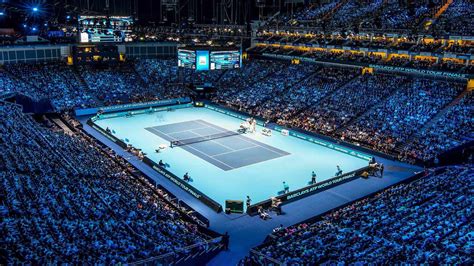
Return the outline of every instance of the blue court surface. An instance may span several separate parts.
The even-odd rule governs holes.
[[[146,128],[149,131],[166,140],[170,141],[189,140],[190,144],[179,146],[181,148],[208,162],[225,171],[231,170],[253,164],[277,158],[283,156],[290,154],[268,145],[239,134],[234,131],[230,131],[202,120],[194,120],[192,121],[182,122],[165,125]],[[206,141],[206,136],[210,136],[209,140]]]
[[[170,166],[167,169],[179,177],[188,172],[192,180],[190,184],[223,206],[226,200],[244,200],[248,194],[254,204],[279,194],[283,189],[283,180],[290,186],[291,191],[307,186],[311,178],[311,172],[315,171],[318,182],[334,177],[338,164],[345,173],[364,167],[368,164],[366,160],[296,138],[275,132],[270,137],[260,134],[262,127],[258,126],[256,133],[236,134],[242,120],[205,108],[189,107],[175,110],[135,115],[131,117],[119,116],[97,120],[95,123],[103,128],[107,127],[113,131],[115,136],[140,149],[151,159],[156,162],[161,160]],[[191,140],[190,144],[170,148],[170,141]],[[199,140],[209,136],[218,136],[222,136],[203,141]],[[155,152],[159,146],[167,146],[159,153]]]

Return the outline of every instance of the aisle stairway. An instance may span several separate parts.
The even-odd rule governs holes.
[[[459,101],[467,95],[470,91],[466,89],[462,92],[449,103],[444,107],[421,128],[414,133],[409,137],[408,137],[406,141],[401,143],[395,147],[395,151],[399,153],[403,151],[406,146],[412,143],[420,137],[422,133],[428,129],[442,117],[454,106],[459,103]]]
[[[339,3],[322,18],[324,20],[331,20],[333,15],[337,12],[339,8],[340,8],[349,2],[349,0],[344,0]]]
[[[335,93],[340,90],[344,89],[347,85],[351,83],[355,80],[360,77],[360,75],[356,75],[354,78],[350,79],[343,83],[340,87],[335,89],[335,90],[328,92],[325,96],[320,99],[319,99],[318,103],[321,102],[322,102],[329,98]],[[297,117],[299,114],[308,109],[312,106],[308,106],[308,105],[301,108],[291,116],[288,118],[291,119]],[[316,75],[319,73],[315,73]]]
[[[352,125],[356,123],[361,119],[369,114],[373,110],[380,106],[384,105],[387,99],[393,95],[399,90],[404,87],[404,84],[398,84],[395,89],[392,90],[385,98],[381,99],[379,103],[370,107],[360,114],[351,119],[348,123],[344,124],[333,132],[337,135],[339,135],[347,128]],[[408,83],[408,80],[404,81]]]
[[[320,69],[320,67],[316,66],[315,70],[313,72],[299,80],[297,80],[291,83],[287,84],[283,90],[279,91],[274,95],[264,100],[261,104],[264,104],[265,102],[273,100],[275,97],[279,97],[284,95],[288,90],[291,87],[299,83],[301,83],[315,76]]]
[[[80,86],[80,90],[85,91],[91,92],[91,90],[84,78],[80,73],[76,66],[71,66],[72,72],[77,80],[79,81]],[[104,102],[102,101],[96,97],[94,93],[89,93],[90,97],[92,97],[94,101],[100,104],[101,104]]]

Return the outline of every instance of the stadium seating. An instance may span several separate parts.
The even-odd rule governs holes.
[[[452,82],[408,78],[390,75],[369,75],[359,76],[355,70],[336,68],[313,69],[307,65],[286,65],[287,70],[281,68],[286,66],[276,62],[275,69],[269,67],[257,77],[251,71],[256,63],[251,61],[248,70],[236,71],[229,71],[219,80],[222,88],[213,99],[227,105],[284,125],[317,132],[390,154],[401,154],[400,158],[412,161],[407,158],[432,159],[435,153],[429,157],[408,156],[407,152],[398,150],[415,137],[414,130],[426,126],[440,111],[459,108],[463,103],[451,103],[465,90],[464,85]],[[460,122],[461,130],[454,130],[452,138],[459,140],[451,145],[441,146],[437,154],[462,143],[469,141],[468,134],[473,128],[469,121],[464,123]],[[234,83],[231,78],[235,75],[240,79]],[[265,82],[256,82],[265,75]],[[435,130],[433,134],[442,133]],[[236,88],[229,84],[237,84]],[[296,72],[300,75],[290,74]]]
[[[455,103],[451,108],[447,109],[445,113],[440,114],[419,133],[414,140],[404,147],[404,156],[415,158],[422,160],[428,160],[433,158],[437,155],[442,152],[463,144],[473,139],[474,138],[473,131],[474,103],[473,92],[465,92],[467,93],[460,96],[459,102]]]
[[[359,118],[357,122],[349,126],[342,134],[345,139],[350,139],[354,141],[364,142],[375,149],[390,152],[399,144],[407,140],[407,138],[413,135],[415,131],[427,123],[427,121],[439,112],[445,105],[449,103],[463,90],[462,86],[458,86],[448,83],[440,81],[416,80],[410,83],[405,87],[399,87],[395,93],[387,99],[380,105],[378,105],[365,115]]]
[[[396,30],[408,32],[419,27],[424,20],[433,16],[442,6],[443,2],[435,3],[428,3],[425,1],[413,1],[408,5],[406,2],[394,0],[387,1],[375,0],[362,2],[353,0],[347,1],[331,1],[327,3],[318,4],[314,4],[304,8],[290,15],[284,14],[272,19],[267,26],[271,27],[279,24],[283,24],[288,27],[308,27],[335,30],[345,29],[350,30],[360,27],[365,30],[387,30],[391,31]],[[471,7],[469,1],[461,0],[455,0],[437,23],[441,25],[435,29],[439,32],[443,30],[447,25],[446,21],[450,21],[455,18],[464,16],[463,20],[459,22],[460,28],[458,32],[468,33],[468,29],[472,30],[472,23],[468,21],[469,15],[468,11]],[[450,27],[448,31],[457,31]]]
[[[372,154],[410,168],[424,169],[409,179],[305,221],[287,227],[279,226],[238,265],[434,264],[473,265],[474,244],[473,217],[474,155],[463,152],[472,150],[474,135],[474,2],[470,0],[427,1],[423,0],[336,0],[332,1],[279,1],[280,7],[259,1],[218,1],[218,9],[196,6],[197,0],[186,3],[162,3],[162,14],[155,16],[156,7],[150,3],[150,10],[143,13],[141,0],[128,13],[137,15],[137,20],[124,31],[113,32],[128,35],[121,43],[110,43],[110,36],[101,36],[106,42],[78,44],[77,16],[80,9],[71,4],[61,9],[61,0],[52,6],[43,1],[33,8],[18,5],[14,0],[0,4],[0,23],[8,22],[0,31],[0,79],[0,265],[31,264],[121,264],[198,265],[198,257],[213,256],[226,246],[221,235],[206,228],[205,218],[153,180],[147,178],[125,159],[87,134],[72,114],[75,109],[188,97],[194,100],[206,100],[289,129],[308,131],[320,138]],[[184,46],[238,48],[244,51],[242,68],[205,71],[179,67],[171,53]],[[454,157],[455,166],[439,161],[461,150],[468,163]],[[271,223],[254,217],[243,217],[238,221],[258,221],[259,230]],[[142,13],[161,18],[159,24],[138,18]],[[369,177],[368,170],[363,177],[388,185],[396,181]],[[212,85],[212,92],[193,90],[194,85]],[[199,24],[207,11],[213,14],[209,24]],[[239,247],[220,257],[226,258],[245,249]],[[28,106],[45,104],[41,112]],[[115,5],[110,9],[107,1],[107,16],[115,12]],[[390,165],[389,173],[399,171],[398,166]],[[279,222],[294,219],[279,215]],[[248,2],[252,2],[251,10],[242,10]],[[240,17],[245,17],[243,25],[235,25]],[[66,129],[52,120],[57,117]],[[332,180],[320,184],[334,186]],[[343,178],[357,178],[358,173]],[[53,9],[60,15],[50,16]]]
[[[288,87],[294,84],[293,82],[300,80],[310,73],[311,67],[305,68],[294,65],[286,66],[283,64],[277,63],[271,65],[271,67],[267,69],[267,74],[264,79],[259,80],[239,90],[231,99],[231,104],[248,110],[252,109],[271,97],[273,97],[283,92]]]
[[[445,34],[468,35],[472,35],[474,31],[474,16],[472,12],[474,5],[473,1],[465,0],[454,0],[447,10],[438,18],[433,27],[431,31],[438,34]]]
[[[25,94],[34,99],[37,99],[42,98],[41,93],[39,90],[33,89],[31,88],[32,86],[16,78],[5,70],[6,69],[0,69],[0,93],[3,94],[14,93],[19,92]]]
[[[149,99],[153,97],[153,93],[150,89],[133,70],[133,67],[126,65],[122,65],[115,67],[108,66],[104,67],[102,66],[98,67],[86,65],[87,66],[79,66],[79,71],[86,84],[97,97],[107,105],[128,102],[139,101],[145,99]]]
[[[2,232],[1,250],[6,253],[0,255],[3,262],[7,259],[11,263],[95,263],[114,264],[132,262],[160,255],[171,254],[173,260],[187,251],[176,251],[192,244],[206,243],[211,237],[200,230],[196,224],[183,219],[183,214],[165,200],[158,190],[143,180],[132,175],[114,159],[115,155],[108,156],[92,142],[79,135],[71,136],[55,132],[40,125],[21,112],[21,108],[13,104],[3,103],[0,106],[0,137],[1,175],[0,190],[2,196],[0,228]]]
[[[357,72],[357,70],[332,68],[322,68],[322,69],[312,74],[306,74],[307,77],[300,81],[296,81],[293,85],[288,87],[279,97],[274,97],[268,100],[264,103],[256,107],[254,112],[255,114],[271,121],[275,121],[281,124],[287,125],[297,120],[292,118],[302,112],[304,113],[309,109],[314,106],[325,96],[337,89],[339,85],[355,77]],[[305,69],[305,66],[300,67]]]
[[[0,81],[2,93],[13,92],[21,93],[36,100],[50,99],[57,111],[67,110],[76,107],[84,107],[99,106],[133,102],[183,97],[186,93],[181,87],[168,88],[167,84],[176,83],[176,67],[170,67],[175,61],[169,60],[141,60],[128,64],[101,66],[90,66],[90,65],[74,67],[61,63],[29,64],[17,64],[7,65],[0,69]]]
[[[157,94],[160,99],[178,98],[186,95],[188,93],[181,86],[171,85],[179,82],[178,77],[178,68],[175,60],[171,59],[144,59],[133,62],[135,70],[143,80],[150,88],[153,92]]]
[[[37,91],[39,95],[37,97],[50,99],[59,111],[60,110],[73,106],[92,105],[96,104],[93,97],[90,97],[90,94],[84,94],[79,90],[77,88],[81,87],[80,81],[75,75],[71,68],[67,67],[65,64],[49,63],[44,64],[14,64],[6,66],[6,70],[19,79],[28,84],[32,91]],[[26,93],[29,95],[29,91]]]
[[[57,110],[66,110],[79,106],[86,107],[183,97],[190,93],[185,88],[185,83],[211,83],[219,90],[210,98],[214,101],[282,125],[316,132],[397,156],[407,161],[432,159],[438,154],[471,140],[472,123],[456,119],[451,126],[443,122],[446,116],[470,115],[471,94],[465,95],[462,101],[455,101],[465,90],[464,85],[455,82],[439,81],[380,74],[370,75],[360,75],[360,70],[348,68],[322,67],[307,64],[293,65],[288,63],[265,60],[253,60],[245,62],[245,67],[241,69],[208,72],[185,70],[180,75],[174,60],[166,59],[142,59],[123,64],[104,66],[70,66],[55,63],[7,65],[0,72],[0,82],[3,92],[18,92],[35,99],[50,99]],[[450,145],[441,136],[450,130]],[[415,128],[423,128],[421,135],[414,132]],[[430,141],[439,143],[436,150]],[[441,112],[447,112],[443,117],[436,117]],[[404,59],[392,59],[399,64]],[[433,118],[442,120],[434,124]],[[439,123],[444,123],[445,127],[440,127]]]
[[[279,230],[273,240],[254,249],[249,257],[241,261],[241,265],[259,265],[277,262],[292,265],[377,263],[385,262],[418,264],[422,263],[447,264],[472,264],[473,240],[471,209],[474,203],[469,191],[470,184],[474,181],[473,165],[467,166],[450,167],[435,172],[407,184],[396,185],[379,193],[374,196],[357,201],[347,206],[329,213],[312,222],[300,224]]]

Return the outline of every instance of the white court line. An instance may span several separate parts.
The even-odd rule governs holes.
[[[207,135],[203,135],[196,132],[194,132],[194,130],[201,129],[207,129],[205,128],[216,129],[206,125],[205,126],[197,128],[190,129],[179,131],[164,133],[163,131],[153,128],[153,129],[158,131],[167,136],[170,137],[174,138],[176,140],[180,140],[170,135],[172,134],[186,132],[190,132],[199,137],[204,137]],[[233,150],[232,148],[218,142],[212,141],[214,140],[209,140],[209,141],[219,145],[227,149],[232,150]],[[194,120],[194,122],[196,122],[202,125],[204,125],[198,120]],[[212,157],[211,155],[208,156]],[[220,131],[223,132],[225,131]]]
[[[266,149],[282,156],[284,156],[284,155],[272,150],[260,145],[255,145],[255,143],[253,142],[248,141],[247,139],[240,135],[234,135],[236,136],[241,140],[247,143],[249,143],[256,147],[260,147]],[[209,125],[207,126],[217,130],[221,132],[225,132],[229,130],[224,129],[216,128],[217,127],[211,124],[207,124]],[[222,144],[222,146],[229,148],[231,147],[228,147]],[[197,121],[197,122],[203,124],[199,121]]]
[[[260,147],[267,150],[277,154],[281,156],[285,156],[289,154],[283,154],[277,151],[273,150],[261,145],[257,145]],[[250,143],[255,145],[256,144],[247,140],[247,139],[240,135],[235,135],[237,136],[243,141]],[[212,127],[217,130],[220,130],[222,132],[226,132],[219,128],[216,128],[214,125],[210,124],[208,126]],[[197,122],[203,124],[199,121],[197,121]],[[252,140],[255,141],[257,140]]]
[[[238,152],[254,148],[259,147],[261,146],[255,145],[250,147],[239,149],[238,149],[227,152],[217,154],[210,156],[213,157],[223,155],[231,153]]]
[[[208,127],[198,127],[200,128],[189,129],[178,131],[171,132],[167,133],[166,134],[167,135],[176,133],[180,133],[199,129],[210,128]],[[153,127],[148,127],[153,129],[155,128]],[[165,133],[164,133],[160,130],[160,133],[161,131],[164,135]],[[158,127],[160,127],[159,125]],[[156,130],[158,130],[157,128]]]
[[[230,150],[230,151],[234,150],[234,149],[223,144],[215,141],[211,139],[212,140],[208,140],[208,142],[212,142],[221,146],[225,148]],[[202,135],[191,130],[190,131],[195,134],[196,134],[201,137],[205,137],[205,135]],[[208,126],[208,127],[205,128],[212,128]],[[224,132],[223,130],[222,132]],[[228,137],[230,137],[229,135]]]
[[[194,150],[199,153],[200,153],[206,157],[211,158],[209,159],[215,160],[229,167],[230,168],[229,170],[235,169],[236,168],[232,166],[225,163],[218,159],[214,158],[207,154],[189,145],[186,145],[190,148]],[[157,129],[152,129],[154,130],[173,139],[174,140],[178,140],[178,139],[163,132]]]
[[[232,151],[236,150],[223,144],[215,141],[216,140],[210,140],[210,142],[212,142],[224,147]],[[222,129],[213,127],[204,123],[207,127],[208,128],[212,128],[221,132],[226,132],[230,130],[225,130],[223,131]],[[199,120],[197,120],[195,121],[201,124],[204,124]],[[229,136],[226,137],[236,136],[240,136],[238,135],[233,135]],[[200,135],[200,136],[204,136],[205,135],[201,135],[197,133],[194,133]],[[252,144],[254,144],[253,142]]]
[[[259,147],[260,147],[267,150],[272,152],[273,153],[277,154],[281,156],[285,156],[289,154],[288,153],[284,154],[286,153],[281,153],[277,151],[274,150],[262,145],[259,145]],[[245,139],[242,140],[246,141]]]

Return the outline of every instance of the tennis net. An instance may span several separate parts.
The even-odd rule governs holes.
[[[178,146],[182,146],[201,142],[213,140],[228,137],[242,134],[242,132],[236,131],[224,131],[226,132],[222,132],[210,135],[191,138],[178,140],[172,140],[170,143],[170,147]]]

